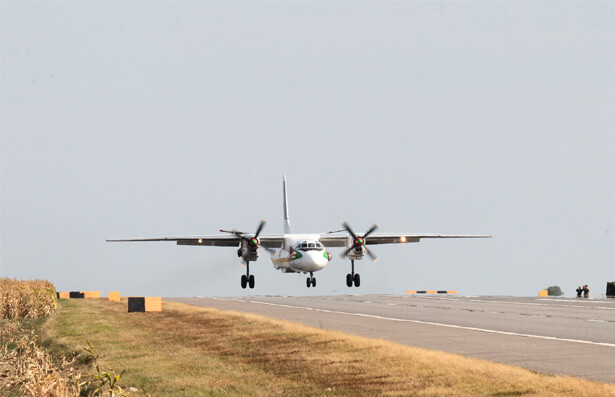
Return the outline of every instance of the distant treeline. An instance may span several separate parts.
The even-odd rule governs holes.
[[[0,278],[0,319],[31,318],[48,315],[52,313],[57,307],[56,287],[51,283],[43,280],[31,280],[23,281],[6,278]]]

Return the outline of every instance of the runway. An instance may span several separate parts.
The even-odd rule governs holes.
[[[615,300],[600,300],[502,297],[436,296],[407,295],[403,296],[379,295],[341,295],[337,296],[292,297],[194,298],[172,298],[164,299],[199,306],[253,313],[322,328],[331,329],[372,338],[385,339],[409,345],[448,352],[514,365],[549,374],[571,375],[615,384]]]

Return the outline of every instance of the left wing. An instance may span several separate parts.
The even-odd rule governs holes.
[[[418,242],[422,239],[427,238],[491,238],[491,235],[453,235],[431,234],[418,234],[396,233],[374,233],[365,238],[365,244],[368,245],[391,244],[404,243],[413,243]],[[326,234],[321,236],[320,240],[326,247],[346,247],[350,237],[346,234],[332,235]]]
[[[117,239],[107,240],[107,242],[136,242],[159,241],[174,241],[178,245],[213,246],[238,247],[242,238],[236,235],[207,235],[205,236],[170,237],[147,238],[125,239]],[[264,235],[258,237],[259,245],[268,248],[280,248],[285,238],[281,235]]]

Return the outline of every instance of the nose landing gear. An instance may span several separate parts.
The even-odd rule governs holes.
[[[348,287],[352,287],[354,283],[355,288],[360,286],[360,277],[359,273],[355,274],[354,269],[354,260],[351,260],[351,273],[346,275],[346,283]]]
[[[310,276],[306,279],[306,285],[308,288],[312,287],[316,287],[316,279],[317,278],[313,277],[313,272],[310,272]]]

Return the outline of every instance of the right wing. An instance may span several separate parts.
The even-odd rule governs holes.
[[[408,243],[414,243],[418,242],[422,239],[431,238],[491,238],[491,235],[453,235],[431,234],[420,234],[398,233],[374,233],[365,238],[365,244],[368,245],[387,244]],[[320,240],[326,247],[346,247],[348,243],[351,239],[348,234],[322,234]]]

